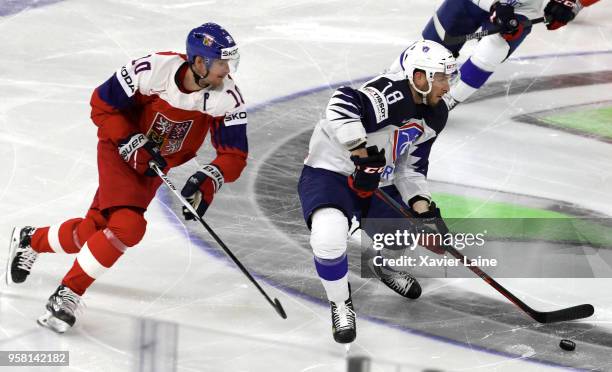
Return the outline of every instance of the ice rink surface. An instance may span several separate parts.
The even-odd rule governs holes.
[[[308,139],[334,87],[345,81],[356,85],[384,70],[422,30],[438,1],[174,1],[84,0],[15,2],[0,0],[0,159],[4,159],[0,188],[0,241],[8,242],[13,225],[47,226],[85,213],[97,186],[96,129],[89,119],[90,92],[123,64],[154,51],[184,51],[184,38],[190,29],[209,20],[224,25],[239,42],[242,62],[235,78],[249,106],[249,165],[238,182],[224,186],[205,218],[244,263],[284,305],[289,319],[282,320],[197,224],[183,222],[178,206],[163,186],[147,213],[148,227],[146,237],[90,288],[84,298],[87,305],[70,332],[60,336],[35,325],[48,298],[72,263],[73,256],[41,255],[25,285],[0,288],[0,350],[70,350],[70,367],[44,368],[48,371],[346,371],[345,349],[332,340],[328,308],[312,262],[295,190]],[[582,12],[572,24],[552,33],[539,25],[472,102],[456,107],[432,154],[429,177],[435,189],[494,201],[501,200],[552,210],[569,208],[590,216],[612,216],[612,145],[605,141],[519,120],[533,113],[561,111],[570,106],[609,107],[612,100],[612,5],[605,0]],[[483,371],[612,370],[612,279],[499,279],[502,283],[536,309],[550,310],[582,303],[593,303],[596,315],[580,321],[548,325],[536,324],[479,279],[423,279],[424,296],[410,303],[374,280],[361,279],[354,267],[350,275],[358,318],[358,337],[349,354],[371,357],[373,371]],[[212,156],[208,144],[197,159],[170,173],[177,185]],[[579,344],[573,353],[558,348],[560,338],[571,338]],[[44,369],[0,367],[0,371],[36,371]],[[352,251],[351,264],[358,264],[358,251]],[[0,259],[5,263],[8,251],[0,249]],[[463,60],[472,45],[465,45]]]

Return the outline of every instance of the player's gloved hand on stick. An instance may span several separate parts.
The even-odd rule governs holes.
[[[212,164],[206,164],[197,172],[190,176],[181,191],[181,195],[191,204],[196,211],[199,217],[202,217],[212,202],[214,195],[222,186],[224,182],[224,178],[222,173],[218,167]],[[184,206],[182,210],[185,220],[195,220],[193,214]]]
[[[153,177],[157,175],[149,166],[149,161],[154,161],[162,170],[167,166],[167,162],[162,156],[158,147],[152,142],[142,133],[134,133],[129,136],[119,141],[118,146],[119,153],[123,160],[139,174]]]
[[[444,254],[445,250],[442,244],[447,233],[449,233],[449,229],[442,218],[440,210],[433,201],[431,201],[428,210],[420,213],[416,213],[416,218],[430,231],[425,231],[425,234],[431,233],[425,236],[422,236],[419,245],[420,245],[437,254]]]
[[[566,25],[568,23],[573,20],[576,14],[576,4],[575,0],[550,0],[546,6],[544,10],[544,14],[546,21],[546,26],[548,30],[555,30]]]
[[[378,150],[377,146],[371,146],[366,149],[367,153],[367,157],[360,157],[356,155],[351,156],[350,158],[355,165],[355,171],[348,178],[349,187],[356,192],[359,197],[364,198],[371,197],[373,193],[378,187],[381,175],[386,164],[385,153],[384,149]]]
[[[523,25],[521,24],[516,16],[514,7],[504,0],[500,0],[492,5],[490,12],[490,21],[500,29],[501,36],[508,41],[516,40],[523,32]]]
[[[435,203],[436,202],[431,201],[429,205],[429,210],[425,212],[419,213],[416,216],[423,224],[432,230],[443,235],[448,233],[449,230],[442,218],[440,210]]]

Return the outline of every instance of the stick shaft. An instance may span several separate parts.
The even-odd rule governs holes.
[[[230,258],[234,263],[251,282],[283,318],[287,318],[282,307],[277,299],[272,300],[266,292],[249,272],[246,268],[221,239],[212,229],[197,213],[193,207],[181,194],[169,178],[159,167],[156,163],[152,162],[150,164],[150,168],[153,169],[166,185],[182,204],[208,232]]]
[[[446,35],[444,38],[443,43],[447,45],[453,45],[463,43],[473,39],[478,39],[486,36],[495,34],[500,33],[501,30],[497,28],[494,29],[484,30],[470,34],[465,35],[455,36]],[[545,21],[545,17],[540,17],[533,19],[524,21],[522,24],[525,28],[535,24],[541,23]]]

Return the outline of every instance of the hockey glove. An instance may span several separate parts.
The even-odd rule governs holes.
[[[120,155],[125,162],[139,174],[153,177],[157,175],[149,166],[149,161],[154,161],[162,170],[167,166],[167,162],[161,155],[159,148],[152,143],[143,133],[135,133],[118,142],[118,150]]]
[[[500,29],[500,33],[503,38],[508,41],[511,41],[519,38],[523,31],[523,25],[519,21],[515,14],[515,11],[513,6],[503,0],[494,3],[491,8],[490,21]]]
[[[546,21],[546,26],[548,30],[555,30],[566,25],[568,23],[573,20],[577,12],[577,8],[575,0],[550,0],[544,10],[544,14]]]
[[[355,169],[352,175],[348,176],[348,183],[350,188],[357,193],[358,197],[365,198],[371,197],[373,193],[378,187],[380,180],[380,178],[386,164],[385,153],[384,149],[378,150],[376,146],[371,146],[366,149],[368,156],[366,157],[352,156],[350,158],[355,165]]]
[[[449,230],[441,216],[440,210],[432,200],[429,206],[429,210],[425,212],[416,214],[416,216],[423,225],[428,231],[423,231],[418,245],[420,245],[433,252],[439,254],[444,254],[445,250],[443,244],[445,237]]]
[[[211,164],[203,165],[201,170],[193,174],[187,181],[181,191],[181,195],[193,206],[200,218],[204,215],[206,211],[212,202],[214,195],[222,186],[224,182],[223,174],[217,166]],[[193,215],[186,207],[182,207],[182,211],[185,220],[196,220]]]

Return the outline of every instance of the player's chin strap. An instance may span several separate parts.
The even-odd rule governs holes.
[[[195,80],[196,85],[201,86],[200,83],[200,81],[206,78],[209,74],[209,70],[207,70],[206,74],[203,76],[198,74],[193,67],[193,64],[191,64],[189,65],[194,77],[194,82]]]
[[[423,91],[418,88],[414,83],[412,79],[408,79],[411,85],[415,90],[417,92],[421,95],[422,101],[423,104],[427,105],[427,95],[431,92],[433,85],[433,81],[428,78],[427,77],[428,85],[428,89],[427,91]]]
[[[202,76],[202,75],[198,74],[193,67],[194,63],[189,63],[189,66],[194,76],[194,81],[196,85],[201,86],[200,81],[204,79],[208,76],[210,72],[210,68],[212,64],[213,63],[210,63],[209,59],[205,57],[201,57],[204,59],[204,63],[207,69],[206,74]]]

